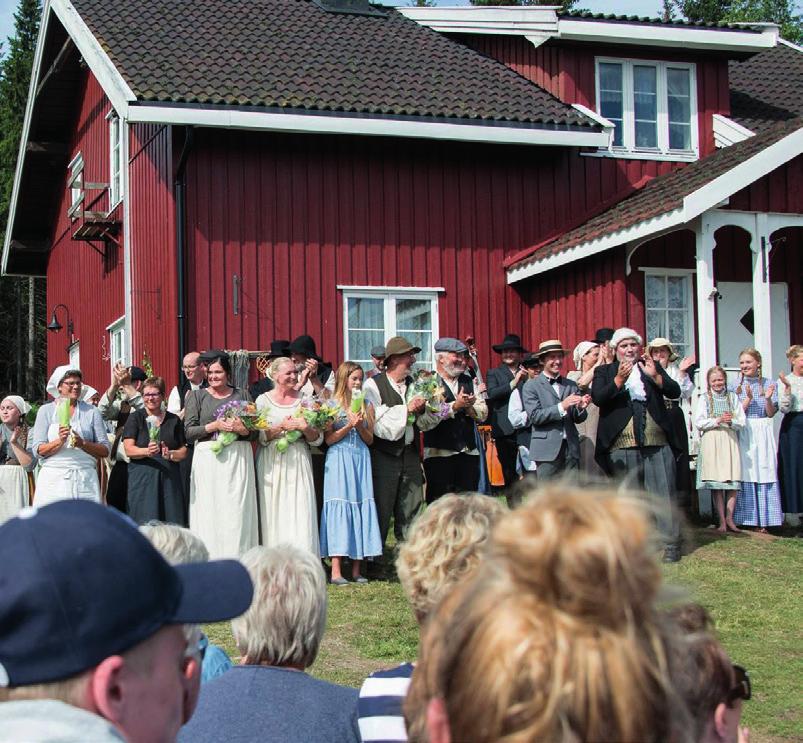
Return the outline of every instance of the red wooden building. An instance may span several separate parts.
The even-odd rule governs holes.
[[[3,255],[5,273],[48,276],[48,303],[65,329],[48,337],[51,366],[73,357],[96,388],[105,384],[114,360],[149,358],[170,384],[176,381],[183,351],[213,347],[259,352],[274,338],[311,333],[326,360],[368,360],[368,348],[399,332],[418,342],[426,360],[438,335],[476,336],[484,366],[493,361],[488,349],[507,332],[520,332],[530,345],[556,335],[570,346],[604,325],[629,324],[698,351],[703,366],[753,341],[777,364],[785,342],[803,334],[803,309],[799,297],[803,216],[801,181],[801,50],[779,43],[775,27],[711,27],[558,14],[551,8],[383,8],[352,0],[154,0],[112,5],[98,0],[49,0],[45,7]]]

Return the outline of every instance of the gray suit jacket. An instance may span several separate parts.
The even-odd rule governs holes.
[[[568,448],[568,457],[579,458],[580,453],[579,438],[575,424],[586,419],[587,411],[572,407],[562,417],[557,404],[571,394],[579,394],[576,382],[561,376],[561,396],[556,394],[549,380],[543,373],[525,383],[522,392],[523,405],[532,429],[530,444],[530,457],[535,462],[552,462],[559,456],[565,431]]]

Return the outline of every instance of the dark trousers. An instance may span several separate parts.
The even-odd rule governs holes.
[[[516,470],[518,451],[518,446],[515,433],[508,436],[502,436],[494,437],[494,441],[496,445],[498,459],[501,465],[505,487],[509,488],[518,481],[518,474]]]
[[[568,442],[564,439],[558,454],[554,460],[547,462],[537,461],[537,476],[539,481],[564,477],[571,479],[575,479],[577,475],[579,467],[579,459],[568,455]]]
[[[479,483],[480,469],[479,455],[472,455],[464,453],[460,453],[450,456],[436,456],[424,460],[424,470],[426,478],[426,500],[429,505],[446,493],[451,493],[469,491],[476,491]]]
[[[423,502],[423,477],[419,455],[415,444],[405,447],[403,454],[397,457],[372,448],[371,452],[374,499],[376,506],[383,549],[387,538],[391,516],[394,516],[394,533],[397,541],[403,541],[411,523],[417,514]]]

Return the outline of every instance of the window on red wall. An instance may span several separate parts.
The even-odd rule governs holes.
[[[612,143],[603,153],[615,156],[638,156],[649,159],[696,159],[698,154],[695,68],[693,64],[645,60],[596,58],[597,111],[615,125]]]

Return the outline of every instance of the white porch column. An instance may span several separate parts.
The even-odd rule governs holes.
[[[763,375],[772,379],[774,372],[772,368],[772,351],[771,330],[772,326],[769,266],[771,248],[767,214],[757,213],[755,217],[755,224],[751,232],[753,309],[755,346],[762,356],[763,360]]]
[[[713,256],[715,246],[714,227],[706,214],[695,222],[697,314],[697,329],[698,363],[703,373],[717,362],[715,291]]]

